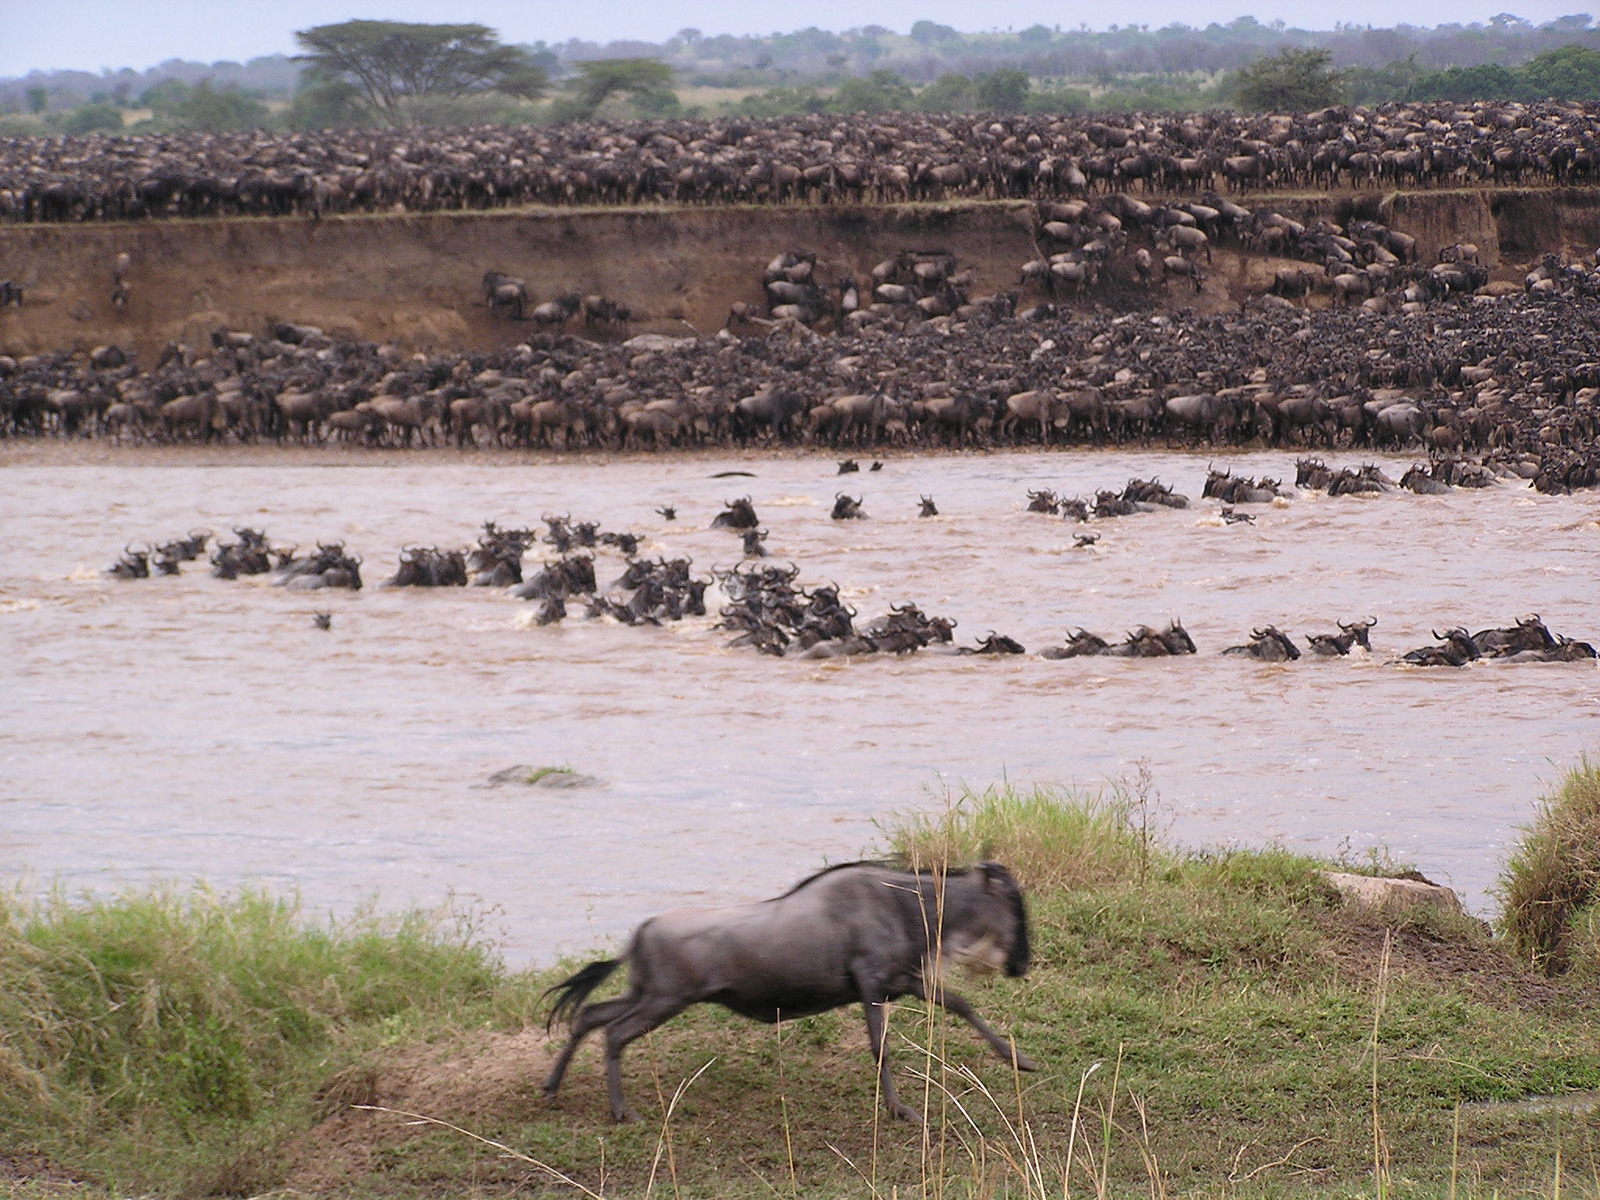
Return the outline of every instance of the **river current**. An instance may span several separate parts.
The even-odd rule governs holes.
[[[0,694],[0,880],[27,890],[108,891],[165,880],[298,893],[311,911],[455,903],[480,906],[486,930],[516,963],[586,949],[666,907],[770,896],[817,867],[874,849],[877,821],[898,811],[936,809],[963,784],[1048,783],[1103,789],[1147,766],[1167,836],[1191,848],[1266,843],[1360,858],[1373,846],[1458,889],[1471,910],[1489,916],[1503,858],[1545,790],[1598,739],[1600,675],[1594,663],[1413,669],[1387,661],[1452,624],[1478,629],[1537,611],[1555,632],[1600,639],[1600,492],[1553,498],[1513,485],[1436,497],[1293,495],[1230,525],[1201,493],[1206,457],[1131,451],[892,457],[881,472],[837,477],[831,458],[704,455],[535,461],[441,454],[315,458],[224,450],[69,461],[14,452],[0,471]],[[1024,643],[1028,656],[995,660],[934,653],[830,662],[776,659],[733,647],[708,617],[652,629],[581,617],[539,629],[528,605],[495,590],[381,590],[403,544],[470,545],[484,519],[519,527],[556,512],[642,535],[641,554],[693,557],[696,573],[739,560],[738,537],[708,526],[725,500],[752,497],[775,562],[798,564],[802,583],[837,583],[864,620],[903,600],[957,619],[958,646],[996,629]],[[126,544],[247,525],[264,528],[276,544],[342,540],[365,560],[362,592],[295,594],[258,579],[216,580],[197,562],[178,577],[119,582],[101,574]],[[1094,546],[1074,546],[1085,527],[1024,510],[1030,487],[1087,496],[1135,477],[1159,477],[1193,499],[1193,507],[1093,522]],[[1042,661],[1035,653],[1080,625],[1111,638],[1179,616],[1200,648],[1193,659]],[[1302,637],[1374,615],[1373,654],[1268,666],[1217,654],[1268,622]],[[516,764],[569,766],[594,782],[571,790],[488,782]],[[1292,455],[1265,452],[1216,460],[1236,473],[1294,478]],[[867,521],[828,519],[838,490],[862,497]],[[595,564],[602,584],[622,574],[623,558],[602,548]],[[918,519],[920,495],[934,496],[942,515]]]

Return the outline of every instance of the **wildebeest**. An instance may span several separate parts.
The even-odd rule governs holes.
[[[989,631],[986,637],[980,641],[976,647],[961,647],[955,652],[959,655],[984,655],[997,656],[1020,655],[1025,653],[1025,648],[1014,639],[1006,635]]]
[[[523,319],[528,297],[528,288],[525,280],[492,269],[484,274],[482,282],[483,291],[492,316],[504,312],[519,321]]]
[[[106,574],[114,578],[127,579],[141,579],[150,577],[149,567],[150,553],[148,549],[136,551],[130,544],[115,564],[106,570]]]
[[[1347,655],[1353,645],[1359,644],[1364,650],[1371,652],[1370,631],[1377,623],[1376,617],[1369,617],[1364,620],[1351,624],[1338,621],[1341,634],[1313,634],[1306,637],[1311,653],[1317,656],[1330,657]]]
[[[883,1007],[906,994],[931,1001],[966,1020],[1003,1060],[1030,1071],[1035,1064],[979,1018],[967,1001],[945,988],[940,975],[950,962],[980,976],[1002,970],[1011,978],[1025,975],[1030,965],[1029,925],[1021,888],[1008,870],[996,862],[944,873],[901,870],[881,863],[857,862],[826,868],[770,901],[716,909],[679,909],[651,918],[638,927],[621,958],[594,961],[547,991],[555,995],[549,1023],[568,1015],[572,1033],[542,1087],[553,1098],[577,1047],[594,1030],[605,1029],[608,1096],[613,1117],[620,1122],[631,1116],[622,1094],[620,1056],[628,1044],[694,1004],[712,1001],[759,1022],[777,1023],[861,1002],[885,1104],[894,1115],[918,1123],[922,1116],[899,1099],[890,1074]],[[630,990],[619,998],[585,1005],[588,996],[625,962],[629,966]]]
[[[741,531],[755,528],[760,524],[749,496],[725,503],[725,510],[712,520],[712,528],[722,527]]]
[[[1124,642],[1113,644],[1081,628],[1071,633],[1063,646],[1049,648],[1040,653],[1042,658],[1055,660],[1086,656],[1137,657],[1160,657],[1196,654],[1195,644],[1177,619],[1173,619],[1164,631],[1156,631],[1143,625],[1128,633]]]
[[[1269,625],[1264,628],[1252,630],[1251,639],[1248,643],[1229,647],[1222,651],[1222,655],[1247,656],[1263,661],[1276,662],[1297,660],[1302,655],[1289,637],[1274,626]]]
[[[832,520],[863,519],[867,516],[862,510],[862,498],[853,498],[841,492],[836,494],[835,504],[830,514]]]
[[[1423,666],[1445,666],[1460,667],[1483,656],[1466,629],[1456,628],[1443,633],[1432,631],[1442,645],[1421,647],[1405,653],[1399,661],[1412,665]]]
[[[1537,614],[1531,614],[1518,619],[1514,626],[1483,630],[1471,635],[1471,641],[1480,653],[1493,657],[1506,657],[1528,650],[1550,650],[1557,646],[1557,640]]]

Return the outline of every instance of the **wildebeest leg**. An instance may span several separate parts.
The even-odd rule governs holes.
[[[620,1066],[621,1053],[629,1043],[662,1024],[688,1007],[694,1001],[677,996],[645,995],[632,1004],[629,1009],[612,1020],[605,1029],[608,1095],[614,1120],[622,1123],[633,1116],[623,1100]]]
[[[1023,1071],[1037,1070],[1037,1064],[983,1021],[964,998],[939,986],[932,998],[934,1003],[966,1021],[994,1050],[1001,1060]],[[928,999],[923,989],[919,988],[913,992],[920,999]]]
[[[611,1000],[588,1005],[583,1008],[573,1022],[571,1036],[549,1072],[542,1089],[546,1097],[553,1097],[561,1084],[565,1072],[580,1043],[593,1031],[604,1026],[627,1011],[635,1001],[632,997],[625,996]]]
[[[884,1004],[867,1001],[863,1001],[869,1044],[878,1066],[881,1093],[886,1106],[893,1115],[902,1119],[919,1124],[923,1123],[922,1115],[899,1100],[891,1075],[887,1052],[884,1011]]]

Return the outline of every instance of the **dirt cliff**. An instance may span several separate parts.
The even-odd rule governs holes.
[[[1018,266],[1036,254],[1031,205],[1006,202],[880,207],[559,210],[295,219],[245,219],[102,225],[38,225],[0,228],[0,276],[17,280],[27,290],[25,306],[0,310],[0,350],[17,353],[118,342],[147,355],[172,339],[197,343],[218,326],[259,330],[268,319],[286,319],[411,348],[491,347],[529,337],[532,326],[492,316],[479,282],[489,269],[525,277],[536,301],[569,291],[605,294],[628,305],[638,317],[633,329],[710,332],[722,326],[733,301],[761,302],[760,270],[776,253],[794,246],[818,253],[828,274],[863,273],[898,250],[942,250],[975,271],[974,295],[1016,286]],[[1600,192],[1561,189],[1536,191],[1429,191],[1382,196],[1265,196],[1246,200],[1297,216],[1376,216],[1417,237],[1425,261],[1450,242],[1473,242],[1511,278],[1517,265],[1563,248],[1586,258],[1600,241]],[[1205,295],[1197,299],[1182,280],[1169,284],[1162,303],[1226,307],[1270,281],[1273,262],[1219,247]],[[122,309],[111,305],[111,264],[122,251],[131,255],[131,301]]]

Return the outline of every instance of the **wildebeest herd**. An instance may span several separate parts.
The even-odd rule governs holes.
[[[543,627],[568,617],[568,601],[581,601],[588,619],[609,618],[629,626],[654,626],[715,613],[714,628],[734,634],[729,647],[750,647],[770,656],[824,660],[883,654],[903,655],[942,645],[959,655],[1009,656],[1027,653],[1017,640],[991,630],[973,646],[953,647],[955,620],[926,614],[914,603],[892,604],[886,614],[860,623],[837,585],[802,585],[799,566],[764,563],[765,548],[749,540],[761,521],[750,497],[739,497],[712,518],[708,528],[726,530],[744,541],[737,565],[696,576],[690,558],[642,557],[640,534],[601,530],[600,523],[547,513],[543,532],[486,524],[472,547],[405,546],[385,587],[495,587],[518,599],[540,603],[533,622]],[[219,543],[211,556],[212,574],[223,579],[272,573],[274,583],[292,590],[361,589],[360,558],[347,554],[342,543],[321,544],[310,554],[275,546],[260,529],[238,528],[235,542]],[[1536,615],[1510,626],[1470,633],[1459,627],[1435,635],[1439,644],[1407,651],[1396,661],[1417,666],[1461,666],[1483,657],[1519,662],[1573,662],[1597,657],[1591,644],[1551,632]],[[1194,655],[1197,645],[1176,618],[1160,630],[1141,624],[1117,642],[1079,628],[1039,655],[1046,660],[1092,657],[1154,658]],[[1021,510],[1082,521],[1188,507],[1188,498],[1155,480],[1135,480],[1122,489],[1126,507],[1105,504],[1119,493],[1103,489],[1093,509],[1038,489]],[[199,530],[151,549],[128,547],[106,574],[121,579],[149,578],[152,560],[163,574],[178,574],[181,563],[199,558],[212,534]],[[1269,624],[1220,653],[1271,662],[1293,662],[1303,654],[1290,636]],[[1313,657],[1342,657],[1357,647],[1369,653],[1376,616],[1304,638]],[[1212,469],[1202,494],[1209,499],[1231,490],[1234,502],[1286,502],[1275,480],[1246,480]],[[1301,460],[1301,487],[1320,488],[1322,475],[1352,473],[1383,490],[1396,486],[1376,466],[1332,472],[1318,460]],[[603,584],[596,570],[596,553],[606,548],[622,558],[622,574]],[[555,552],[535,574],[524,578],[523,558],[538,543]],[[865,517],[858,511],[841,514],[836,504],[832,520]],[[920,516],[930,516],[931,497],[922,497]],[[659,509],[676,521],[676,507]]]
[[[440,444],[619,449],[782,444],[979,447],[1042,442],[1411,449],[1439,458],[1474,453],[1550,492],[1593,486],[1599,476],[1600,331],[1589,303],[1562,296],[1451,299],[1410,313],[1268,307],[1243,314],[982,313],[822,336],[788,320],[763,337],[633,338],[611,345],[553,334],[494,351],[407,354],[392,346],[334,339],[311,327],[279,323],[259,334],[221,330],[202,348],[172,345],[149,370],[116,348],[0,358],[0,435],[106,437],[119,441],[337,441],[368,445]]]
[[[1303,115],[1131,114],[1120,116],[898,114],[665,120],[528,127],[412,128],[285,134],[261,132],[10,138],[0,148],[0,221],[134,220],[148,218],[476,209],[529,204],[708,203],[889,203],[923,199],[1067,197],[1127,188],[1198,193],[1206,189],[1409,187],[1593,182],[1597,169],[1597,104],[1438,103],[1327,109]]]

